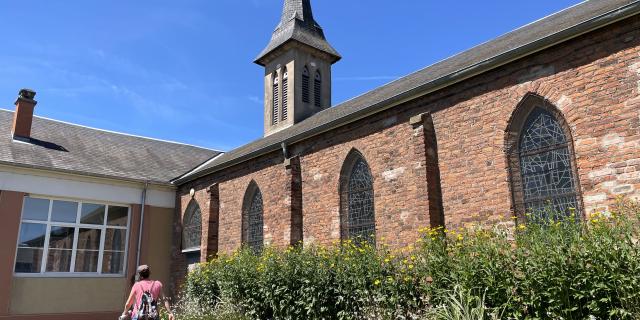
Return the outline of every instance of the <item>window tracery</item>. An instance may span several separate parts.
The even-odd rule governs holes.
[[[343,239],[353,239],[357,241],[366,241],[375,245],[375,220],[374,197],[373,179],[368,165],[364,159],[358,154],[352,153],[345,164],[347,167],[342,176],[341,205],[342,210],[341,225]]]
[[[188,207],[186,211],[183,219],[182,238],[182,250],[191,250],[200,249],[201,244],[202,224],[201,210],[198,204],[193,200],[192,200]]]
[[[263,200],[262,195],[258,187],[252,182],[247,191],[245,198],[243,217],[243,241],[247,246],[256,252],[260,252],[262,250],[264,241],[263,232]]]

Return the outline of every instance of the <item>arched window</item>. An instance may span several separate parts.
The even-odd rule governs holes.
[[[195,200],[192,200],[188,206],[183,218],[182,237],[182,251],[195,251],[200,249],[201,243],[201,235],[202,225],[201,210],[199,206]]]
[[[518,107],[512,118],[507,135],[512,188],[516,213],[522,216],[525,213],[531,213],[533,218],[559,220],[573,212],[581,213],[578,186],[575,179],[576,175],[571,135],[562,116],[553,105],[541,97],[529,94]]]
[[[283,73],[282,88],[282,121],[286,121],[288,117],[288,72],[285,66]]]
[[[260,252],[262,250],[264,242],[263,235],[263,202],[262,195],[256,183],[252,181],[249,186],[245,194],[243,207],[242,224],[242,237],[243,243],[256,252]]]
[[[357,241],[366,241],[375,245],[375,220],[373,180],[369,166],[359,152],[353,150],[346,159],[341,172],[340,192],[341,212],[341,235],[342,239],[353,239]]]
[[[302,100],[305,104],[310,102],[310,77],[308,68],[305,66],[302,73]]]
[[[314,79],[314,104],[317,108],[321,106],[321,93],[322,95],[321,88],[321,76],[319,71],[316,71]]]
[[[272,103],[272,124],[274,125],[278,123],[279,115],[279,79],[277,73],[274,76],[273,84]]]

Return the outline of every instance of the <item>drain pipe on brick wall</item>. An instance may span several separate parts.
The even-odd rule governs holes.
[[[281,145],[282,150],[283,154],[285,160],[288,159],[288,151],[287,144],[286,142],[282,142]]]
[[[136,265],[136,270],[138,269],[137,268],[140,264],[140,260],[142,240],[143,232],[144,221],[145,211],[146,200],[148,185],[148,181],[145,181],[141,197],[141,213],[139,229],[137,248]]]

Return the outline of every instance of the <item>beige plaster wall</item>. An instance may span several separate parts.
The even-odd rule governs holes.
[[[161,208],[157,207],[148,207],[148,211],[145,214],[145,230],[149,230],[144,249],[143,250],[144,256],[141,262],[149,265],[151,269],[151,277],[162,282],[165,288],[165,294],[168,294],[168,287],[170,279],[170,274],[172,243],[172,233],[174,209]]]
[[[10,314],[45,314],[89,312],[118,311],[124,306],[124,293],[126,289],[126,280],[120,278],[13,278],[10,307]]]

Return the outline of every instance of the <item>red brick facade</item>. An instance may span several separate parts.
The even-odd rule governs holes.
[[[281,152],[274,152],[183,185],[179,189],[176,215],[180,217],[191,199],[189,191],[193,188],[203,214],[203,236],[210,241],[203,241],[203,257],[232,251],[241,245],[242,202],[250,182],[255,181],[262,192],[264,203],[264,243],[283,247],[299,240],[301,224],[303,243],[327,244],[340,237],[340,173],[345,159],[353,149],[364,155],[373,175],[377,240],[395,246],[402,246],[415,241],[419,227],[443,223],[452,228],[476,221],[494,224],[513,224],[514,206],[510,181],[507,132],[517,106],[528,96],[541,97],[561,116],[570,133],[582,205],[585,213],[606,209],[614,203],[616,195],[640,198],[640,17],[634,17],[589,33],[464,81],[288,147],[288,162]],[[180,224],[175,225],[174,276],[179,279],[185,274],[179,247]],[[212,184],[216,192],[208,192]]]

